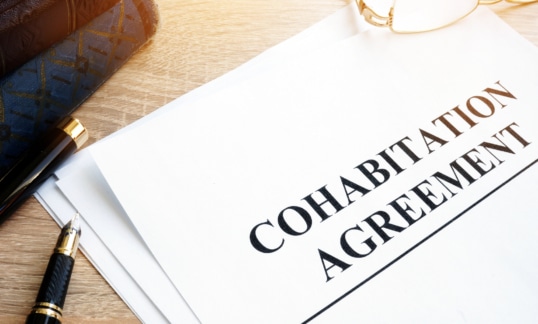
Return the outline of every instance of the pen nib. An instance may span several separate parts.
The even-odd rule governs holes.
[[[81,228],[80,227],[80,214],[77,212],[71,220],[67,223],[65,227],[68,228],[70,228],[75,231],[80,235]]]
[[[79,238],[81,233],[80,222],[80,216],[77,212],[76,214],[62,229],[60,234],[55,248],[55,252],[63,254],[69,256],[74,259],[78,248]]]

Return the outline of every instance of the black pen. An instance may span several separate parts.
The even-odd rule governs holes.
[[[48,324],[61,323],[63,308],[71,275],[73,269],[81,231],[80,229],[79,214],[77,213],[62,229],[53,253],[50,258],[45,274],[34,305],[26,320],[26,324]]]
[[[10,215],[28,198],[34,193],[37,189],[56,169],[63,162],[88,140],[88,133],[82,124],[76,119],[72,117],[63,118],[63,120],[25,153],[21,159],[0,179],[0,224]]]

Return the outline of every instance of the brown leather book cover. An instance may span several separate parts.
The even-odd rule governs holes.
[[[1,0],[0,5],[0,77],[15,69],[54,44],[62,40],[70,34],[104,12],[113,7],[120,0]]]

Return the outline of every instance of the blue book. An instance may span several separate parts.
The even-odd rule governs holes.
[[[63,117],[72,113],[138,50],[144,44],[155,34],[158,22],[158,14],[154,0],[121,0],[113,7],[70,35],[65,39],[35,57],[16,70],[0,78],[0,177],[4,175],[7,171],[34,141],[59,122]]]
[[[0,77],[12,71],[55,43],[62,40],[70,34],[115,5],[120,0],[78,0],[74,1],[56,0],[1,0],[0,5]]]

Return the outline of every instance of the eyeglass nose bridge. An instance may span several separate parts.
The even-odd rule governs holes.
[[[369,23],[375,26],[380,27],[390,27],[392,24],[392,7],[388,17],[385,17],[378,14],[373,10],[365,4],[363,0],[356,0],[357,5],[360,13],[365,19]]]

